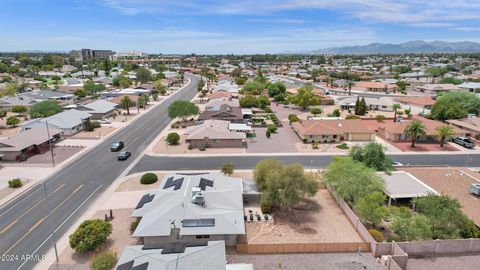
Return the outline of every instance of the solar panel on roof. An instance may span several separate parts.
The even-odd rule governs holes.
[[[209,219],[186,219],[182,220],[182,227],[214,227],[215,225],[215,219],[211,218]]]
[[[149,262],[145,262],[145,263],[138,265],[130,269],[133,270],[147,270],[148,268],[148,266]]]
[[[141,199],[137,205],[135,209],[137,209],[141,208],[147,203],[152,201],[155,195],[156,194],[145,194]]]
[[[116,270],[131,270],[134,263],[134,261],[132,260],[117,266]]]
[[[164,189],[170,188],[170,187],[174,186],[174,190],[176,190],[180,189],[183,183],[184,178],[183,177],[173,181],[174,177],[169,177],[166,182],[163,188]]]
[[[206,178],[201,178],[199,185],[199,186],[201,189],[201,190],[205,191],[206,187],[206,186],[213,187],[213,183],[214,184],[212,180],[204,179]]]

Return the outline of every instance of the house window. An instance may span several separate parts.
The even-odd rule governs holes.
[[[206,239],[210,238],[210,235],[196,235],[196,239]]]

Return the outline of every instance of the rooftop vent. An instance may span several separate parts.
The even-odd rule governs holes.
[[[191,202],[198,205],[203,206],[205,204],[205,200],[204,195],[200,190],[198,193],[197,191],[193,197],[192,196]]]

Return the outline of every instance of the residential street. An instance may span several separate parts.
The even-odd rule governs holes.
[[[191,79],[191,83],[160,105],[152,109],[84,155],[63,168],[46,180],[46,187],[49,198],[47,205],[42,185],[37,185],[0,208],[0,239],[1,269],[31,269],[52,246],[51,232],[55,230],[55,237],[58,239],[105,189],[129,166],[168,124],[170,120],[167,114],[167,106],[176,100],[191,100],[197,92],[198,77],[191,75],[185,75]],[[132,152],[132,156],[126,161],[117,161],[116,154],[109,151],[111,143],[122,139],[125,143],[125,150]],[[40,256],[28,259],[25,256],[34,254]]]
[[[254,167],[256,163],[263,159],[272,158],[278,159],[286,163],[290,163],[299,162],[307,168],[322,168],[328,165],[332,160],[333,155],[247,155],[235,156],[231,155],[200,157],[183,157],[151,156],[145,155],[133,168],[129,173],[133,173],[152,170],[219,170],[223,164],[228,162],[234,164],[236,169],[250,169]],[[423,153],[421,154],[413,154],[391,155],[394,161],[400,162],[405,165],[418,166],[461,166],[480,167],[480,154],[433,154]]]

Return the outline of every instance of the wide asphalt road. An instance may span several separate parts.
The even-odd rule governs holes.
[[[145,155],[132,169],[129,173],[158,170],[219,170],[224,163],[230,163],[234,164],[236,169],[250,169],[254,167],[256,163],[264,159],[272,158],[280,160],[286,163],[299,162],[307,168],[323,168],[332,162],[333,155],[285,155],[279,154],[277,155],[266,155],[262,156],[256,155],[226,156],[206,156],[196,157],[192,156],[188,157],[168,156],[153,156]],[[406,166],[461,166],[480,167],[480,154],[404,154],[400,155],[389,155],[393,160],[401,163]]]
[[[191,79],[191,83],[181,90],[125,127],[88,152],[58,171],[45,182],[48,195],[48,205],[41,185],[37,185],[0,208],[0,269],[10,270],[19,269],[32,269],[38,260],[52,248],[52,241],[51,232],[55,231],[55,238],[59,239],[101,193],[127,168],[170,122],[166,108],[175,100],[190,100],[196,95],[199,78],[193,75],[185,75]],[[122,139],[125,143],[125,150],[132,152],[132,156],[127,161],[117,161],[115,153],[110,152],[109,148],[113,142]],[[27,255],[35,255],[33,259],[28,259]]]

